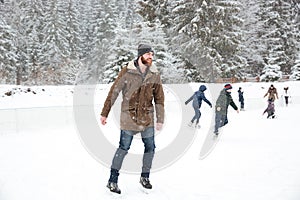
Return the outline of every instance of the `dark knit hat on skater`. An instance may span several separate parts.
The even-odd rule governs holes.
[[[231,84],[227,84],[224,86],[225,90],[233,89],[232,88]]]
[[[145,54],[145,53],[149,53],[150,52],[154,53],[154,52],[151,46],[146,44],[140,44],[138,47],[138,57],[139,57]]]
[[[198,88],[200,89],[198,90],[203,92],[207,89],[205,85],[202,85]]]

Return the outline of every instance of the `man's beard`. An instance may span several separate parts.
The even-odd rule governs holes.
[[[142,55],[141,59],[142,63],[147,66],[150,67],[152,64],[152,59],[151,58],[145,59]]]

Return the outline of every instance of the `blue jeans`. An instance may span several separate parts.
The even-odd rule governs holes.
[[[200,116],[201,118],[201,113],[199,109],[199,107],[193,107],[194,109],[195,114],[191,121],[193,123],[196,119],[196,124],[200,123],[199,122]]]
[[[121,131],[119,145],[119,147],[116,152],[113,159],[111,167],[111,175],[109,181],[112,182],[116,182],[118,181],[119,171],[121,168],[123,161],[129,150],[133,139],[133,136],[138,133],[140,133],[138,131],[122,130]],[[155,149],[154,134],[154,127],[149,127],[142,131],[141,134],[142,140],[144,144],[144,148],[143,163],[141,176],[145,177],[149,177],[151,167],[154,156]]]
[[[217,133],[219,128],[227,124],[228,123],[228,119],[226,114],[221,114],[217,112],[216,111],[215,118],[215,128],[214,132]]]
[[[241,109],[244,109],[244,100],[242,100],[241,99],[240,104]]]

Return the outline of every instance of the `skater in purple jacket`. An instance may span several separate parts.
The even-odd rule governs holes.
[[[275,108],[274,103],[273,101],[269,99],[268,102],[268,107],[264,110],[263,115],[266,113],[268,114],[267,117],[268,118],[273,118],[271,119],[275,118]]]

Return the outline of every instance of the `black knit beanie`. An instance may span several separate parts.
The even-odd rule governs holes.
[[[146,44],[140,44],[138,47],[138,57],[142,56],[144,54],[149,52],[153,52],[154,54],[154,52],[151,46]]]

